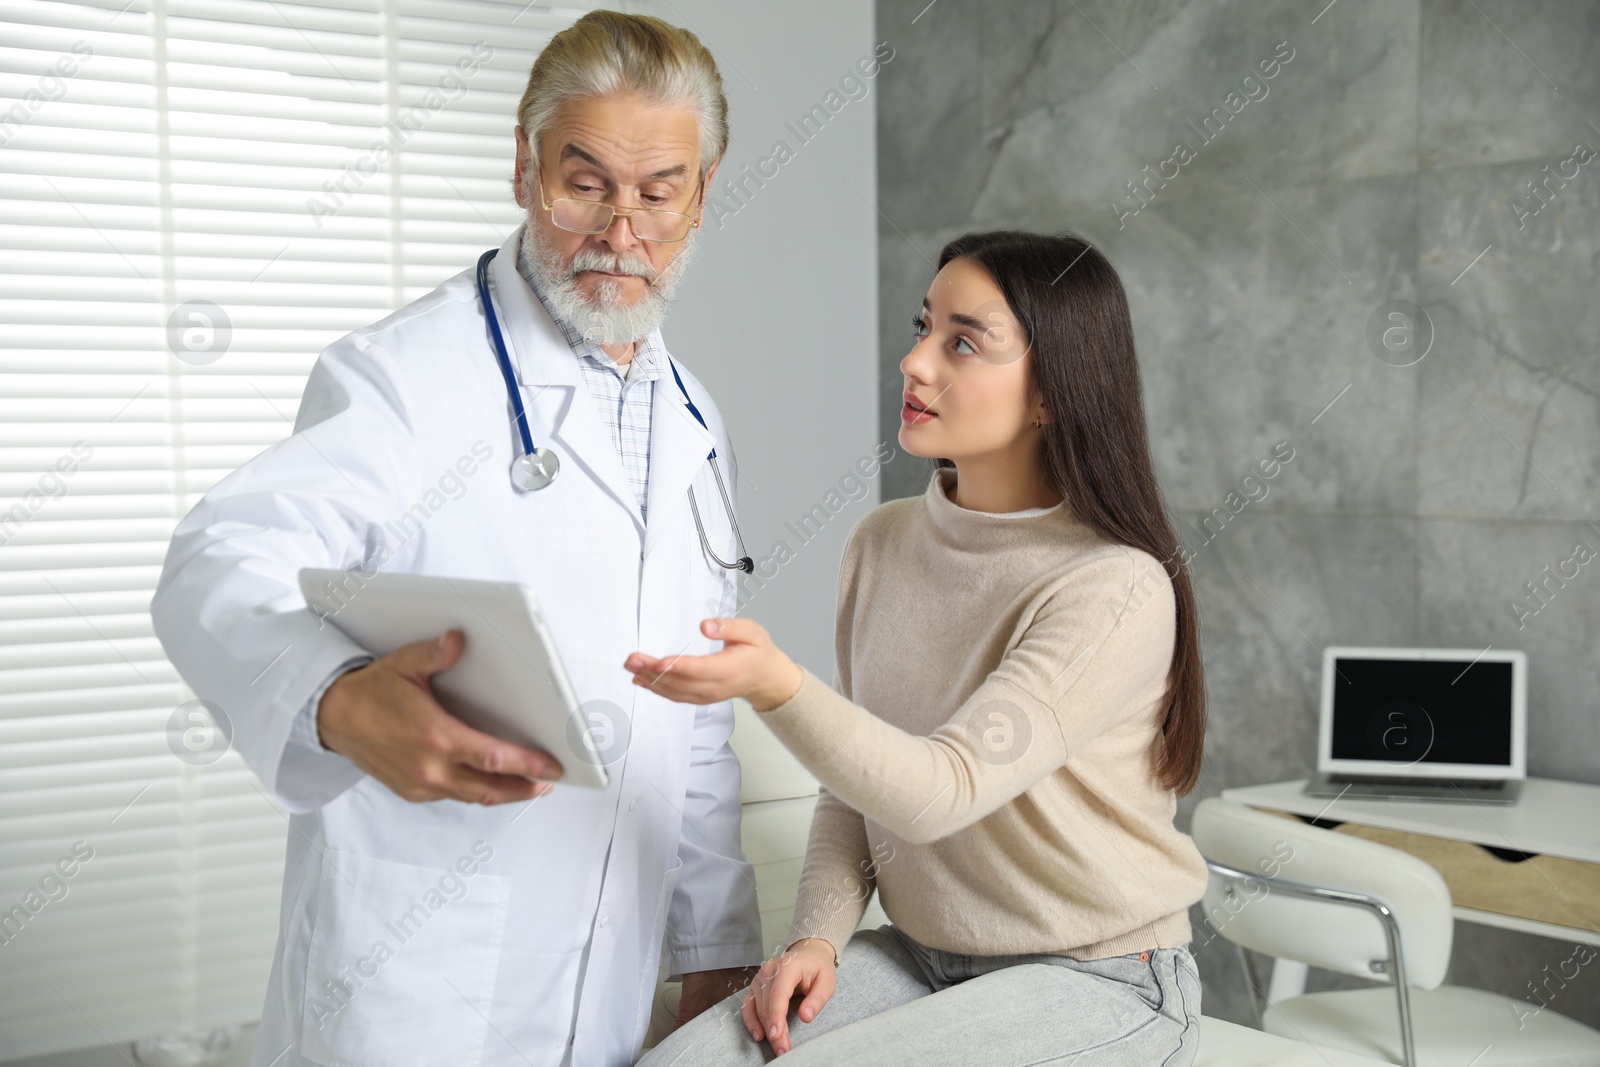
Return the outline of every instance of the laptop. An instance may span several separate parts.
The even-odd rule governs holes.
[[[1517,650],[1415,649],[1334,646],[1323,653],[1317,773],[1303,789],[1308,796],[1416,800],[1486,804],[1515,804],[1525,775],[1526,741],[1526,654]]]

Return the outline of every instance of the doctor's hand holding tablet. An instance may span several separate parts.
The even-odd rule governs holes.
[[[467,725],[442,708],[430,688],[431,677],[454,666],[461,655],[465,635],[453,629],[435,640],[412,643],[342,676],[324,693],[318,712],[319,737],[325,747],[340,754],[406,800],[416,802],[447,799],[495,805],[547,795],[563,772],[559,763],[548,754],[495,738]]]
[[[579,702],[571,677],[532,587],[520,582],[474,580],[430,575],[302,568],[297,578],[307,603],[321,623],[329,623],[378,659],[340,676],[322,695],[318,715],[319,741],[408,801],[454,800],[485,805],[532,799],[550,793],[554,781],[600,789],[609,785],[608,762],[594,735],[603,711]]]

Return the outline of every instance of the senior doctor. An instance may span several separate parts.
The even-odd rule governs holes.
[[[471,267],[384,319],[330,344],[314,365],[292,434],[219,482],[178,526],[152,607],[158,637],[189,685],[231,720],[234,742],[273,799],[291,813],[277,948],[253,1062],[257,1065],[626,1065],[636,1056],[647,1028],[664,934],[670,974],[686,983],[680,1023],[741,986],[763,955],[752,871],[740,848],[739,765],[730,747],[732,705],[689,708],[633,685],[622,661],[639,646],[714,652],[697,625],[712,604],[731,614],[737,573],[704,552],[687,493],[693,487],[709,547],[726,562],[744,551],[707,457],[713,451],[730,495],[737,475],[719,410],[697,378],[668,355],[657,327],[688,261],[706,190],[726,145],[726,103],[713,59],[694,35],[653,18],[595,11],[555,37],[535,63],[518,110],[514,194],[529,217],[489,261],[486,277],[533,442],[557,457],[560,473],[537,492],[513,486],[512,465],[524,448]],[[525,582],[534,587],[612,776],[606,790],[563,785],[553,758],[473,731],[434,703],[427,680],[459,656],[459,633],[373,658],[305,606],[296,572],[308,566]]]

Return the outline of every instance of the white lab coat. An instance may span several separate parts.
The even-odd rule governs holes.
[[[558,451],[562,472],[545,490],[521,494],[508,480],[516,436],[470,268],[392,315],[327,347],[310,375],[294,433],[219,482],[177,527],[152,608],[157,635],[187,683],[231,719],[235,745],[274,799],[291,813],[278,942],[253,1063],[385,1067],[416,1064],[617,1067],[632,1062],[647,1029],[664,932],[671,974],[759,963],[763,955],[752,868],[740,849],[739,765],[730,747],[732,705],[681,706],[632,685],[622,663],[629,652],[702,654],[721,646],[699,635],[698,620],[733,609],[734,575],[704,558],[686,496],[692,481],[711,543],[726,560],[735,557],[733,536],[706,456],[714,444],[730,494],[735,491],[734,459],[718,409],[694,375],[679,369],[711,432],[694,421],[668,371],[654,383],[647,528],[573,352],[514,268],[519,229],[490,266],[496,304],[536,441]],[[631,739],[605,791],[565,786],[526,804],[408,803],[340,757],[287,742],[292,716],[359,647],[308,610],[296,583],[299,568],[368,565],[386,549],[385,571],[524,582],[534,587],[581,702],[605,700],[631,713]]]

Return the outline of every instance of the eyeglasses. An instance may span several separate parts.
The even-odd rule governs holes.
[[[559,196],[550,202],[545,202],[541,176],[537,181],[541,205],[551,214],[551,221],[556,227],[573,232],[588,234],[602,233],[609,229],[617,215],[627,218],[635,237],[642,241],[669,243],[684,240],[691,229],[699,227],[701,219],[680,212],[651,208],[620,209],[603,202]]]

